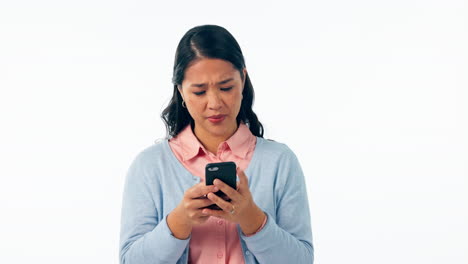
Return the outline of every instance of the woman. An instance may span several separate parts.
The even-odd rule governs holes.
[[[239,45],[231,34],[221,26],[205,25],[192,28],[183,36],[176,50],[173,80],[174,88],[173,98],[161,115],[167,126],[168,139],[150,146],[138,154],[128,170],[123,196],[120,251],[120,262],[125,264],[166,263],[313,263],[312,237],[307,196],[303,173],[295,155],[286,145],[263,139],[263,128],[252,108],[254,93]],[[219,180],[215,180],[213,185],[205,185],[204,172],[206,163],[233,161],[238,165],[237,174],[239,179],[236,190]],[[219,189],[229,197],[222,198],[214,194]],[[208,209],[212,205],[216,205],[223,210]]]

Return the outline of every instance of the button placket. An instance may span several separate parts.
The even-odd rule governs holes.
[[[217,246],[218,250],[217,255],[218,263],[225,263],[226,242],[225,244],[225,242],[226,238],[224,222],[226,222],[222,219],[218,218],[215,223],[217,224],[216,233],[217,233],[218,247]]]

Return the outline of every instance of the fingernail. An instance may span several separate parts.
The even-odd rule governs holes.
[[[219,188],[215,186],[213,189],[214,193],[215,192],[219,191]]]

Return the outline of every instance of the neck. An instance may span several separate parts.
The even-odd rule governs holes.
[[[204,147],[207,150],[212,153],[216,155],[217,154],[218,146],[223,142],[230,138],[237,130],[237,127],[234,128],[231,133],[229,133],[225,135],[221,135],[219,136],[210,134],[203,130],[199,130],[198,131],[196,127],[193,130],[195,135],[200,142]]]

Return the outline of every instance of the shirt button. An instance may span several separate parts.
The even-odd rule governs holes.
[[[194,176],[193,179],[195,181],[197,181],[198,178]]]
[[[221,225],[223,225],[223,221],[222,220],[218,220],[218,224]]]
[[[246,251],[245,254],[245,255],[249,256],[250,255],[250,251]]]
[[[219,259],[223,257],[223,253],[222,252],[218,252],[217,256]]]

